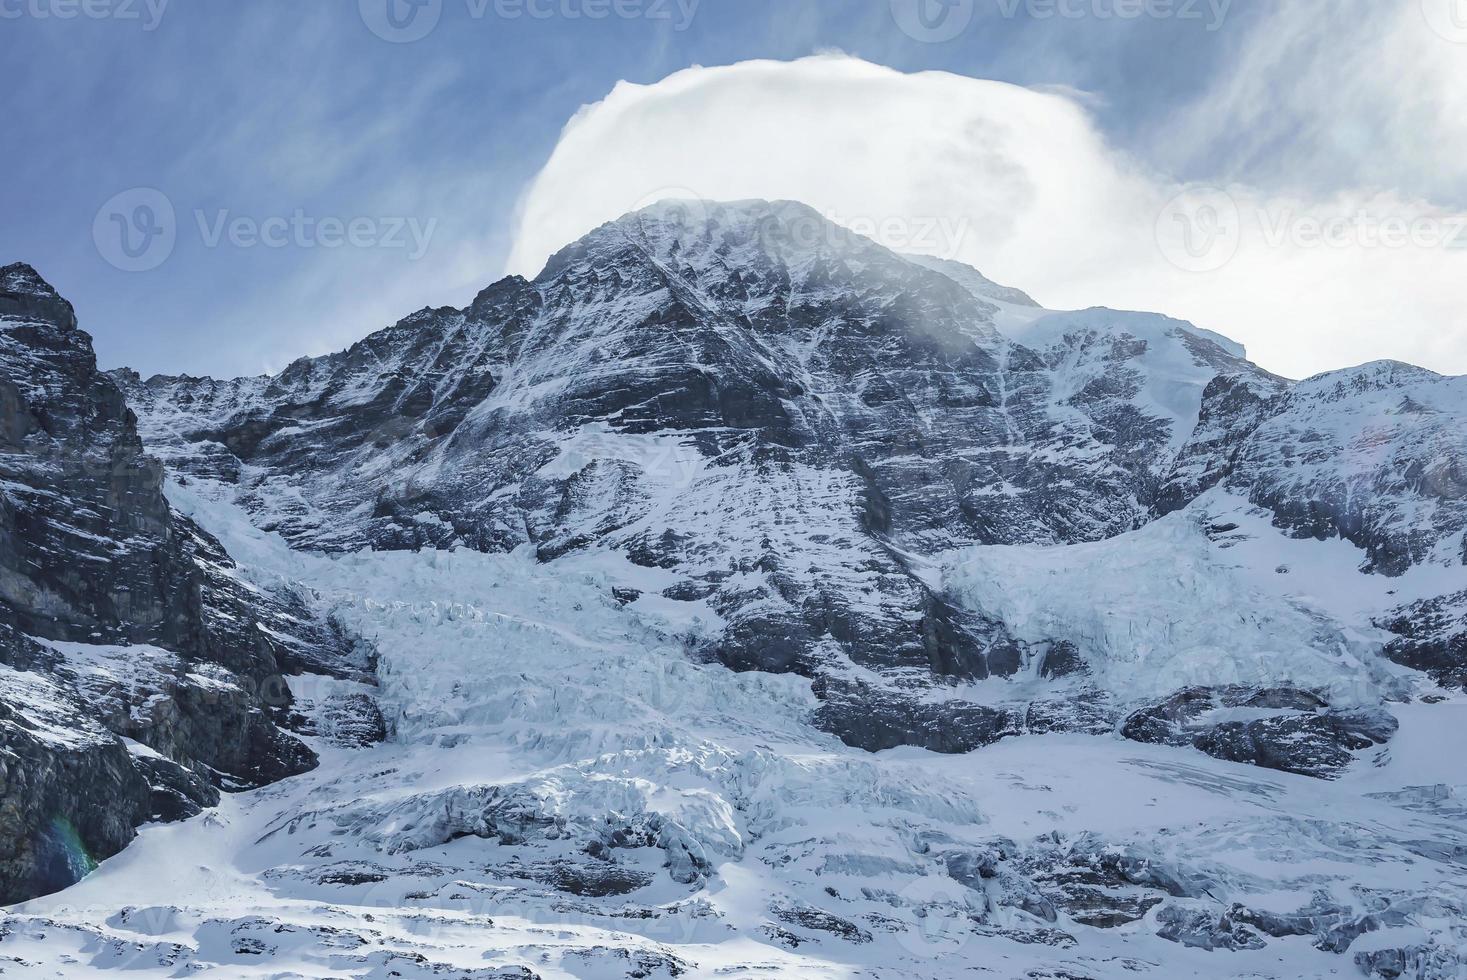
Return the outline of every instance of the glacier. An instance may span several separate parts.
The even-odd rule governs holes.
[[[1383,759],[1331,782],[1209,759],[1190,750],[1074,734],[1037,735],[999,743],[971,756],[944,756],[909,748],[870,755],[811,728],[809,682],[688,662],[678,639],[692,621],[617,604],[603,555],[543,567],[529,554],[487,555],[466,551],[323,556],[301,553],[249,523],[247,515],[192,488],[171,486],[169,498],[251,563],[252,575],[299,580],[379,649],[380,700],[394,737],[363,749],[313,740],[324,761],[314,773],[235,797],[188,823],[145,827],[137,842],[72,889],[12,909],[1,948],[17,975],[70,977],[108,974],[258,976],[671,976],[924,977],[965,975],[977,966],[998,976],[1335,976],[1340,959],[1316,947],[1356,932],[1353,955],[1422,945],[1440,960],[1463,942],[1463,793],[1459,760],[1441,750],[1462,740],[1462,705],[1400,705],[1402,729]],[[297,678],[302,699],[320,702],[350,692],[350,681]],[[1184,921],[1185,943],[1158,939],[1146,913],[1160,922]]]

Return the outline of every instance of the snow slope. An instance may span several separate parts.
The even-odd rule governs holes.
[[[1379,657],[1379,650],[1392,637],[1373,623],[1392,608],[1412,599],[1439,595],[1450,585],[1457,570],[1418,567],[1403,582],[1359,571],[1362,553],[1347,542],[1291,538],[1272,525],[1268,512],[1224,491],[1212,491],[1188,507],[1114,539],[1059,548],[1018,546],[959,549],[943,558],[944,585],[970,604],[1008,624],[1026,642],[1038,644],[1059,636],[1071,639],[1094,668],[1097,685],[1138,699],[1159,698],[1188,686],[1288,686],[1328,692],[1333,702],[1374,704],[1384,695],[1400,696],[1412,689],[1409,674]]]

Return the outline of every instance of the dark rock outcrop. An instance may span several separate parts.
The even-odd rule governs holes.
[[[1385,646],[1385,655],[1395,663],[1429,674],[1439,685],[1467,690],[1467,590],[1455,594],[1417,602],[1397,610],[1377,624],[1400,637]]]
[[[71,306],[27,265],[0,268],[0,711],[5,792],[0,797],[0,832],[7,850],[0,862],[0,901],[10,902],[71,884],[97,860],[119,851],[143,821],[186,817],[218,801],[218,790],[259,786],[314,767],[315,753],[276,725],[291,704],[282,662],[333,659],[340,651],[316,642],[326,632],[292,595],[267,596],[242,584],[222,546],[191,521],[173,511],[163,493],[163,467],[146,453],[118,384],[97,370],[89,336],[78,328]],[[294,650],[270,635],[309,634]]]
[[[857,945],[870,943],[873,937],[868,931],[836,915],[810,906],[777,904],[771,908],[772,913],[781,921],[788,925],[807,930],[828,934]]]
[[[1197,424],[1160,491],[1155,505],[1158,513],[1169,513],[1184,507],[1197,496],[1228,478],[1233,472],[1245,444],[1261,424],[1278,411],[1289,384],[1282,379],[1257,371],[1243,374],[1221,374],[1208,384],[1204,392]]]
[[[1335,709],[1315,693],[1288,688],[1266,689],[1231,687],[1218,689],[1194,688],[1182,691],[1161,702],[1136,711],[1122,724],[1121,735],[1134,741],[1170,745],[1190,745],[1218,759],[1322,778],[1337,778],[1356,758],[1355,753],[1388,743],[1399,727],[1395,717],[1382,707]]]
[[[1187,946],[1208,951],[1221,950],[1233,951],[1264,948],[1266,941],[1246,924],[1239,921],[1228,911],[1217,911],[1207,908],[1189,908],[1168,904],[1157,913],[1157,921],[1161,928],[1156,934],[1161,938]]]

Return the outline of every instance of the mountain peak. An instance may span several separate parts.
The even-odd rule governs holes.
[[[1433,382],[1443,380],[1443,376],[1426,368],[1391,359],[1380,359],[1353,366],[1324,372],[1301,381],[1299,387],[1300,392],[1320,392],[1352,390],[1359,391],[1393,389],[1402,385],[1423,382]]]
[[[50,299],[59,298],[59,294],[32,266],[24,262],[15,262],[0,268],[0,291],[14,294],[39,296]]]
[[[33,321],[40,318],[54,323],[65,329],[75,329],[77,320],[72,306],[28,263],[15,262],[0,268],[0,321],[7,320]]]
[[[610,223],[616,225],[641,223],[650,220],[674,222],[690,228],[705,225],[720,228],[734,228],[773,218],[784,220],[805,219],[820,222],[828,220],[816,209],[802,202],[785,199],[772,200],[755,198],[726,201],[692,198],[665,198],[633,211]]]
[[[784,256],[795,251],[817,252],[822,244],[838,244],[844,248],[880,246],[828,220],[818,210],[797,201],[750,199],[727,202],[699,199],[663,199],[600,226],[561,253],[578,253],[582,246],[635,243],[660,256],[676,255],[708,247],[721,254],[735,254],[741,246],[756,246],[765,252]]]

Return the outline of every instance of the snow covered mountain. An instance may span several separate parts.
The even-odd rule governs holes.
[[[338,354],[296,362],[278,376],[224,380],[73,371],[62,386],[122,392],[172,480],[152,505],[206,548],[295,692],[274,714],[320,756],[320,767],[144,837],[75,888],[21,907],[0,925],[0,960],[45,977],[76,967],[245,976],[963,976],[1326,976],[1345,968],[1386,976],[1455,977],[1467,937],[1467,789],[1450,748],[1467,748],[1467,380],[1384,363],[1292,383],[1259,369],[1227,338],[1151,313],[1045,311],[1026,295],[957,264],[895,254],[790,202],[669,202],[607,224],[553,257],[540,277],[496,282],[464,309],[424,310]],[[136,642],[203,656],[152,631],[80,635],[77,609],[15,623],[15,644],[49,643],[73,662]],[[5,320],[12,348],[60,298],[26,269],[25,316]],[[6,657],[17,685],[66,680],[67,668]],[[33,351],[7,348],[6,377],[23,398]],[[91,426],[136,442],[117,406]],[[52,311],[50,331],[84,344],[73,322]],[[31,567],[60,567],[59,549],[36,548]],[[181,749],[120,732],[172,760]]]
[[[993,327],[998,308],[950,280],[837,227],[797,204],[689,207],[665,206],[612,223],[556,256],[534,284],[512,278],[489,288],[465,311],[425,311],[337,356],[294,364],[279,377],[223,383],[190,379],[125,380],[153,447],[201,474],[238,479],[262,524],[300,545],[333,549],[465,545],[494,551],[532,543],[543,560],[589,547],[614,551],[630,562],[625,591],[642,592],[640,568],[673,573],[654,598],[700,604],[710,631],[704,651],[728,665],[826,677],[826,722],[860,744],[906,742],[964,749],[992,737],[987,712],[957,727],[977,729],[954,740],[907,730],[913,706],[901,698],[876,715],[866,694],[844,696],[851,667],[912,677],[978,678],[1018,670],[1021,660],[996,625],[954,607],[925,583],[906,557],[969,543],[1055,543],[1108,537],[1144,521],[1167,452],[1184,440],[1186,401],[1199,402],[1212,366],[1155,384],[1178,392],[1178,410],[1149,414],[1141,366],[1110,349],[1044,356],[1005,338]],[[1219,348],[1204,355],[1255,370]]]

